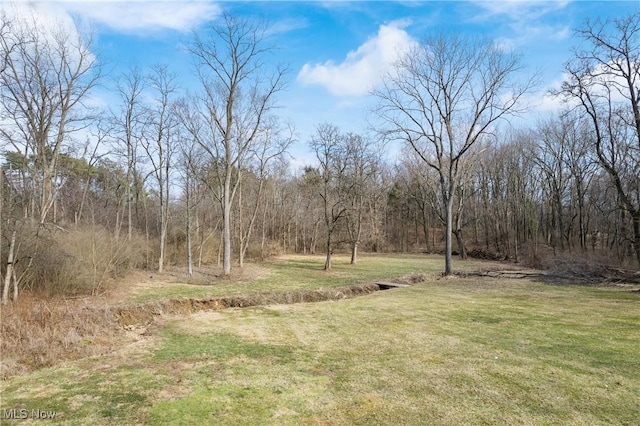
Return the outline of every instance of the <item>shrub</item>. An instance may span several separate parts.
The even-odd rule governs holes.
[[[131,268],[142,265],[146,248],[144,240],[137,236],[129,240],[123,237],[117,238],[111,233],[101,227],[89,227],[70,230],[40,228],[39,232],[23,232],[23,236],[31,234],[31,238],[23,238],[20,249],[19,275],[23,276],[20,282],[22,288],[47,296],[72,296],[102,293],[109,279],[119,276]]]

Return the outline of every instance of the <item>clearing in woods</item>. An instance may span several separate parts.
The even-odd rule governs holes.
[[[322,257],[292,256],[262,265],[245,276],[211,285],[182,284],[176,279],[152,278],[161,284],[136,286],[117,303],[152,304],[170,297],[190,298],[301,291],[381,282],[411,282],[420,274],[425,280],[410,286],[371,293],[363,297],[289,305],[280,304],[179,314],[155,315],[150,323],[130,326],[128,343],[109,353],[59,364],[16,376],[0,382],[2,424],[38,422],[32,411],[55,412],[57,420],[65,424],[275,424],[390,424],[637,424],[640,407],[640,294],[633,285],[597,286],[555,285],[532,276],[505,277],[470,274],[447,278],[439,277],[442,259],[434,256],[363,256],[361,265],[349,266],[347,258],[337,257],[335,272],[322,272]],[[506,266],[483,261],[456,262],[457,271],[497,270]],[[25,420],[10,420],[22,414],[27,413]]]

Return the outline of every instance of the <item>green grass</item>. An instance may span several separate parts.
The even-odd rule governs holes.
[[[548,285],[530,281],[487,278],[434,278],[422,284],[341,301],[235,309],[168,318],[153,333],[152,344],[126,354],[115,354],[78,361],[1,382],[2,408],[37,408],[62,412],[57,421],[67,424],[155,424],[188,425],[227,424],[270,425],[327,424],[431,424],[436,425],[489,424],[636,425],[640,418],[640,295],[624,289]],[[324,274],[316,268],[306,271],[303,261],[275,263],[267,281],[277,278],[290,284],[308,279],[320,286],[342,285],[424,271],[411,270],[416,258],[382,257],[359,270]],[[385,271],[375,270],[376,265],[384,265]],[[470,262],[467,267],[483,267]]]
[[[350,265],[348,255],[334,255],[332,271],[323,271],[324,256],[317,256],[290,255],[268,262],[266,269],[258,279],[254,278],[250,272],[247,277],[234,269],[230,278],[212,277],[208,280],[197,278],[192,285],[181,282],[175,282],[147,288],[133,299],[134,302],[147,302],[173,298],[197,298],[268,292],[286,292],[322,288],[337,287],[396,278],[407,274],[440,272],[443,267],[443,260],[438,256],[404,255],[377,255],[369,254],[360,256],[357,265]],[[473,267],[476,263],[469,261],[455,263],[458,270]]]

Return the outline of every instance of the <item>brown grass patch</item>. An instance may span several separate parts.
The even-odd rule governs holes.
[[[212,286],[222,283],[242,283],[251,282],[269,275],[270,271],[266,268],[258,265],[248,264],[241,269],[235,268],[230,276],[223,276],[221,267],[208,265],[195,269],[192,276],[188,276],[184,267],[167,266],[162,274],[151,270],[137,270],[129,272],[126,276],[118,278],[111,287],[109,293],[109,298],[111,302],[125,301],[166,288],[181,288],[188,289],[197,286]]]
[[[2,355],[0,363],[0,378],[5,378],[31,370],[56,364],[65,360],[77,359],[89,356],[111,352],[120,333],[118,325],[106,304],[102,305],[96,298],[78,299],[74,300],[56,299],[43,300],[27,293],[22,295],[17,302],[2,306],[0,330],[1,337],[0,348]]]
[[[135,305],[113,307],[103,298],[65,299],[42,299],[30,294],[23,294],[17,302],[2,307],[0,331],[2,338],[0,344],[2,356],[0,363],[0,379],[6,378],[63,362],[111,352],[123,347],[123,342],[133,343],[129,347],[134,349],[148,341],[148,327],[163,315],[188,314],[201,311],[213,311],[222,309],[346,299],[378,291],[379,287],[373,283],[348,287],[279,293],[262,293],[221,297],[172,299]]]

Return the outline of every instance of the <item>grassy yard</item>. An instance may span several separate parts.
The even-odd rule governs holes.
[[[356,265],[350,265],[348,256],[334,256],[333,269],[329,272],[323,272],[324,258],[320,256],[288,255],[264,264],[249,264],[242,273],[235,270],[230,278],[223,278],[214,274],[204,275],[189,279],[180,274],[169,280],[161,280],[160,286],[151,279],[143,286],[136,288],[135,284],[129,301],[138,302],[147,302],[172,298],[189,298],[246,294],[257,292],[281,292],[345,286],[394,278],[409,274],[419,274],[440,272],[443,267],[443,260],[437,256],[411,255],[362,255]],[[459,271],[478,268],[479,262],[469,261],[456,264]]]
[[[56,421],[67,424],[141,424],[194,425],[225,424],[272,425],[429,424],[437,425],[488,424],[636,425],[640,423],[640,294],[629,289],[550,285],[523,279],[469,278],[439,278],[432,272],[441,267],[441,260],[416,257],[364,257],[361,266],[352,267],[338,261],[331,275],[320,271],[321,258],[292,258],[264,266],[268,273],[256,283],[222,284],[214,291],[276,291],[296,287],[338,286],[391,278],[412,273],[426,273],[429,280],[408,288],[395,289],[348,300],[199,312],[188,316],[165,317],[149,328],[137,342],[108,355],[71,362],[0,382],[2,412],[25,409],[29,417],[34,409],[57,412]],[[485,268],[484,262],[457,263],[458,270]],[[32,418],[19,424],[42,424]]]

